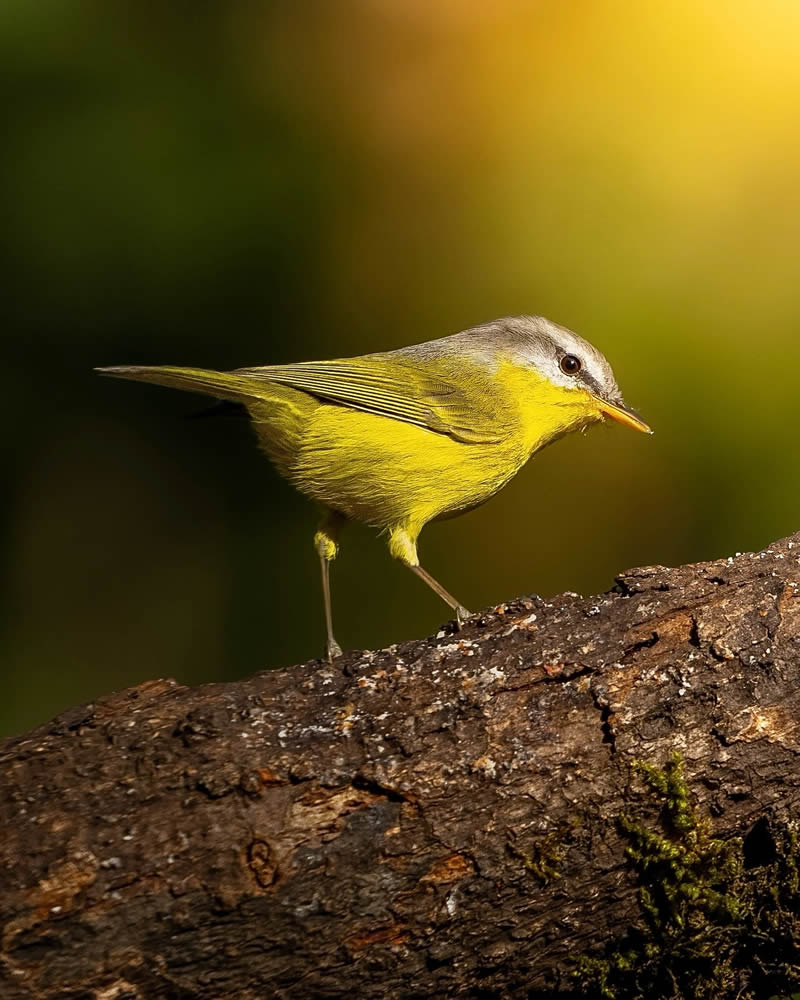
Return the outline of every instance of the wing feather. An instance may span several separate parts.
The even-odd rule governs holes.
[[[474,386],[474,377],[468,389],[462,389],[451,379],[430,371],[424,363],[413,363],[406,359],[376,355],[362,358],[240,369],[236,373],[292,387],[320,399],[420,426],[466,443],[493,443],[506,437],[507,427],[488,385]],[[488,383],[488,377],[480,381]]]

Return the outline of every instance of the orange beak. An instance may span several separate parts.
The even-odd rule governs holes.
[[[641,432],[652,434],[653,432],[649,426],[644,422],[637,412],[622,403],[612,403],[606,400],[599,399],[600,411],[606,416],[624,425]]]

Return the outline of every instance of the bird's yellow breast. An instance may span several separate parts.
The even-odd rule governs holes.
[[[429,520],[458,514],[484,503],[517,473],[532,453],[568,431],[600,417],[590,407],[588,394],[555,386],[533,370],[505,360],[497,365],[488,384],[485,367],[481,367],[481,391],[475,395],[476,410],[486,403],[502,408],[505,426],[502,439],[488,443],[467,443],[416,425],[343,406],[320,403],[308,417],[288,476],[301,491],[348,517],[385,528],[402,525],[418,530]],[[466,362],[462,377],[470,380]],[[493,398],[485,401],[486,387]]]

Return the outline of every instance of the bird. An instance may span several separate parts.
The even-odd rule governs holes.
[[[609,419],[643,432],[653,433],[638,413],[625,403],[608,361],[601,352],[573,331],[535,314],[503,317],[441,338],[393,350],[354,357],[218,371],[178,366],[119,366],[96,368],[100,374],[153,383],[209,395],[247,409],[261,448],[283,477],[320,506],[322,518],[313,540],[320,561],[328,660],[343,654],[334,635],[329,568],[338,553],[341,530],[348,521],[364,522],[387,534],[390,553],[426,583],[454,611],[458,628],[470,617],[466,607],[420,565],[417,542],[422,528],[430,522],[461,515],[483,504],[507,484],[535,453],[569,433]]]

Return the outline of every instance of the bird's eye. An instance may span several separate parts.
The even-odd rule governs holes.
[[[580,359],[574,355],[570,354],[565,354],[560,360],[560,367],[563,373],[567,375],[574,376],[580,372],[582,368],[582,363]]]

